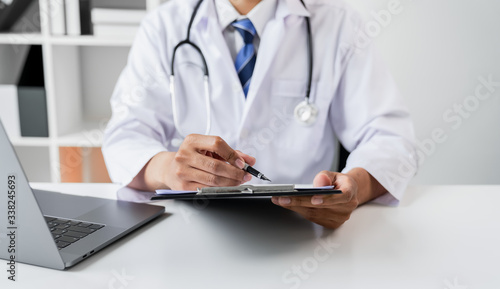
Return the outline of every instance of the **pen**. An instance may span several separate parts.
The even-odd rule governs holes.
[[[249,165],[245,163],[243,170],[260,179],[265,180],[271,182],[271,180],[266,177],[266,176]]]

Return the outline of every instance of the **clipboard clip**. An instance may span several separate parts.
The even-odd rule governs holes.
[[[242,186],[224,187],[213,187],[197,188],[197,195],[210,195],[233,194],[253,194],[258,195],[259,193],[280,192],[289,192],[295,190],[295,185],[267,185],[262,186],[246,185],[240,185]]]

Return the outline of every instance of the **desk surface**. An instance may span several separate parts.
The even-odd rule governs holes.
[[[370,204],[358,208],[347,223],[335,231],[326,230],[274,205],[268,200],[212,201],[208,204],[177,201],[162,201],[157,203],[165,206],[168,213],[67,271],[58,271],[22,264],[18,265],[18,282],[8,281],[5,269],[0,275],[0,288],[253,288],[393,288],[444,289],[500,288],[500,186],[431,186],[427,187],[410,187],[401,205],[396,208]],[[116,198],[118,186],[110,184],[32,184],[35,188],[56,190],[65,193]],[[135,198],[133,194],[122,194],[119,198]]]

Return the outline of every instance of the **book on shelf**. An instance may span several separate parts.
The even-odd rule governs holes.
[[[63,0],[49,0],[49,6],[50,26],[50,30],[52,35],[65,35],[66,33],[65,16],[65,1]]]
[[[72,36],[81,35],[80,16],[80,5],[79,0],[65,0],[64,4],[65,8],[66,32],[66,34]]]
[[[80,35],[88,35],[92,34],[92,28],[90,20],[90,0],[65,0],[66,24],[67,35],[75,36]]]
[[[92,27],[90,19],[91,4],[91,0],[50,0],[50,23],[52,35],[68,35],[73,36],[84,35],[88,35],[92,34]]]
[[[89,35],[93,34],[92,28],[91,17],[91,0],[80,0],[79,10],[80,12],[80,21],[81,35]]]

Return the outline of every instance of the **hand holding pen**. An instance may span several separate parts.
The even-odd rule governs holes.
[[[247,172],[251,174],[253,176],[258,178],[259,179],[271,182],[271,180],[267,178],[264,174],[253,168],[252,166],[245,162],[243,162],[243,166],[242,170]],[[217,155],[211,152],[206,152],[206,155],[222,160],[224,160]],[[241,159],[240,161],[239,159],[235,161],[236,166],[240,168],[241,168]],[[249,156],[244,154],[240,151],[236,150],[234,151],[239,154],[241,156]]]
[[[252,174],[262,179],[268,179],[250,166],[255,165],[255,158],[238,151],[232,149],[222,138],[215,136],[211,136],[191,134],[186,137],[177,152],[163,152],[156,155],[150,162],[148,166],[157,171],[150,172],[156,177],[149,183],[156,183],[155,187],[161,186],[176,190],[193,190],[204,187],[215,187],[236,186],[252,180]],[[148,167],[145,173],[148,174]]]

